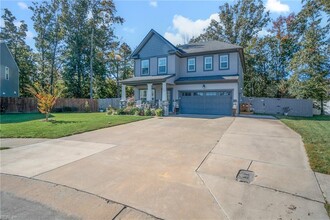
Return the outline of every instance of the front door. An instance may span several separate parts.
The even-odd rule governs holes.
[[[167,100],[169,103],[169,112],[173,112],[173,105],[172,107],[173,103],[173,99],[172,101],[173,97],[173,89],[168,89],[167,92]]]

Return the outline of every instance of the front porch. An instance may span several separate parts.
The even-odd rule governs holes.
[[[163,75],[159,76],[141,77],[136,77],[122,81],[121,100],[122,102],[126,102],[126,86],[134,86],[134,99],[138,108],[146,104],[153,108],[162,108],[164,111],[164,115],[168,115],[169,113],[174,111],[175,104],[173,97],[174,79],[173,75]]]

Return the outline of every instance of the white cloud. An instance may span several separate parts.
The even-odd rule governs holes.
[[[150,6],[155,7],[159,6],[158,5],[157,0],[150,0],[150,3],[149,1]]]
[[[280,0],[267,0],[266,5],[266,10],[269,10],[271,12],[282,13],[289,12],[290,10],[289,6],[286,4],[281,3]]]
[[[173,24],[172,25],[169,29],[170,31],[166,32],[164,35],[165,38],[175,45],[187,43],[192,37],[196,37],[203,33],[205,28],[206,29],[209,25],[212,19],[219,21],[219,19],[218,14],[210,14],[212,15],[208,18],[204,20],[203,19],[199,19],[194,21],[181,15],[175,15],[172,20]]]
[[[24,10],[28,9],[28,5],[26,3],[22,2],[19,2],[17,3],[20,8]]]
[[[33,40],[34,34],[32,31],[27,31],[26,34],[26,39],[29,40]]]
[[[123,31],[124,31],[128,33],[135,33],[135,28],[125,27],[124,26]]]
[[[262,36],[261,37],[268,35],[270,33],[266,30],[268,29],[263,28],[262,30],[258,32],[258,36]]]
[[[14,21],[14,25],[17,27],[18,27],[23,23],[20,21]]]

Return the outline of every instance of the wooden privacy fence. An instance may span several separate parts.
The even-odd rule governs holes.
[[[95,112],[99,111],[98,100],[96,99],[88,99],[66,98],[59,98],[56,103],[53,109],[54,110],[59,112],[63,111],[84,112],[88,111]],[[1,112],[12,113],[29,113],[38,112],[37,105],[37,99],[33,98],[25,97],[20,98],[8,97],[1,97]],[[85,105],[87,101],[88,105]]]
[[[269,114],[281,114],[283,115],[286,111],[289,116],[297,116],[312,117],[313,115],[313,101],[309,99],[300,99],[278,98],[266,98],[246,97],[242,97],[242,99],[241,103],[244,103],[251,104],[254,112],[256,113]]]

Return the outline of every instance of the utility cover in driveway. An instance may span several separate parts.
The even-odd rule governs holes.
[[[237,173],[236,179],[238,182],[251,183],[254,179],[255,174],[254,173],[253,171],[245,170],[241,170],[243,169],[239,170],[238,175]]]
[[[180,95],[181,99],[180,100],[180,114],[194,114],[217,115],[231,115],[232,107],[232,91],[188,91],[186,92],[181,92]]]

